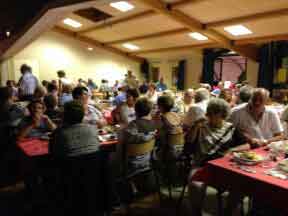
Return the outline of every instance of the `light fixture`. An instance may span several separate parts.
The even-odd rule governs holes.
[[[207,38],[206,36],[202,34],[197,32],[192,32],[194,33],[189,33],[189,36],[197,40],[201,41],[208,40],[208,36]]]
[[[70,18],[67,18],[63,20],[63,23],[71,27],[75,28],[79,28],[83,25],[81,23],[77,21]]]
[[[232,26],[224,27],[224,30],[229,33],[233,35],[234,36],[238,36],[252,34],[252,31],[245,27],[246,26],[240,25],[234,25]]]
[[[87,50],[89,51],[93,51],[94,50],[93,47],[88,47]]]
[[[137,46],[133,44],[129,43],[126,43],[122,44],[123,47],[134,51],[134,50],[138,50],[141,49]]]
[[[11,33],[10,31],[6,31],[5,33],[7,38],[10,37]]]
[[[126,12],[130,10],[134,9],[134,5],[131,4],[131,3],[124,1],[120,1],[111,3],[110,2],[110,6],[122,12]]]

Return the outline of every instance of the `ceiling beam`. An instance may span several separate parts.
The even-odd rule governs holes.
[[[54,31],[65,35],[72,38],[76,39],[81,42],[86,43],[92,46],[100,48],[105,50],[119,55],[127,58],[134,61],[141,63],[144,61],[144,58],[139,57],[134,54],[124,52],[118,49],[105,45],[105,44],[90,38],[76,34],[76,33],[65,29],[60,27],[54,27]]]
[[[192,31],[200,32],[201,33],[205,35],[211,39],[214,40],[222,45],[222,47],[233,50],[241,55],[245,56],[255,61],[257,60],[258,56],[258,49],[255,47],[247,47],[247,50],[244,46],[240,48],[233,45],[231,40],[230,40],[221,34],[216,31],[212,29],[204,29],[204,27],[202,23],[201,23],[197,20],[193,18],[188,16],[181,11],[173,8],[174,7],[171,8],[166,4],[159,0],[136,0],[148,6],[155,11],[161,14],[166,16],[171,19],[181,24],[185,27]]]
[[[208,28],[214,28],[221,27],[238,24],[246,23],[246,22],[262,20],[266,19],[277,18],[285,16],[287,17],[288,15],[288,8],[284,8],[284,9],[277,10],[259,13],[243,16],[229,19],[213,22],[205,24],[205,27]]]
[[[275,41],[288,40],[288,34],[279,34],[277,35],[264,36],[258,37],[244,39],[236,40],[235,39],[234,44],[237,46],[241,46],[249,44],[261,43],[265,43]]]
[[[179,51],[186,50],[197,49],[212,48],[219,47],[219,45],[220,44],[211,42],[209,43],[204,43],[191,45],[181,46],[172,47],[164,48],[153,49],[140,51],[133,52],[133,53],[138,55],[150,53],[159,53],[164,52]]]
[[[141,12],[134,14],[132,14],[128,16],[114,20],[108,21],[103,23],[99,25],[92,26],[86,29],[77,32],[80,34],[83,34],[98,30],[108,28],[106,27],[111,27],[111,26],[127,22],[132,20],[135,21],[135,20],[144,18],[152,16],[156,14],[154,10],[146,10],[148,11]],[[169,4],[169,7],[174,8],[182,7],[186,5],[188,5],[195,4],[201,2],[206,1],[208,0],[182,0],[180,1]]]
[[[105,44],[110,45],[119,44],[127,42],[132,42],[144,40],[156,38],[163,37],[165,37],[173,35],[186,33],[190,32],[189,29],[185,28],[180,28],[178,29],[177,29],[166,31],[149,34],[145,35],[132,37],[123,39],[106,42],[105,43]]]

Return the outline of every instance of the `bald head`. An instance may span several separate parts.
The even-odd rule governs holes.
[[[194,94],[194,90],[192,89],[187,89],[184,94],[184,100],[185,104],[191,104],[193,102]]]

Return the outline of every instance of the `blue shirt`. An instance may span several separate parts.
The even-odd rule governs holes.
[[[59,102],[59,104],[62,106],[64,106],[64,104],[73,100],[73,98],[72,94],[63,93],[61,97],[60,95]]]
[[[161,91],[159,92],[167,90],[167,85],[163,83],[158,82],[156,85],[156,89],[158,92]]]

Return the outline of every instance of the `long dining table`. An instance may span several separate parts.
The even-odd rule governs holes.
[[[276,161],[271,161],[267,164],[260,163],[253,166],[248,166],[238,165],[233,161],[233,156],[229,155],[218,159],[210,161],[192,177],[192,181],[200,181],[216,188],[223,188],[227,190],[241,193],[252,197],[256,200],[282,210],[288,214],[287,198],[288,196],[288,173],[284,173],[285,179],[270,175],[266,172],[276,168],[280,160]],[[259,148],[253,151],[264,157],[268,154],[268,150],[264,148]]]
[[[33,138],[24,139],[17,142],[17,145],[24,154],[28,157],[36,157],[48,155],[49,151],[49,141],[45,139]],[[118,142],[118,141],[116,138],[115,140],[111,140],[102,142],[100,142],[100,148],[104,150],[110,149],[109,150],[113,149]]]

